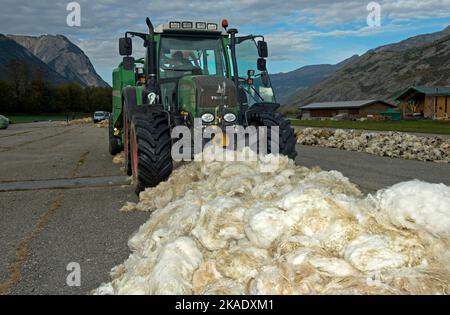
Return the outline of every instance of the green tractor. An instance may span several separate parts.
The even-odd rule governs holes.
[[[119,50],[124,61],[113,71],[113,109],[109,121],[109,152],[114,155],[124,150],[125,155],[127,175],[133,175],[137,193],[148,187],[155,187],[161,182],[167,180],[173,169],[172,146],[175,141],[171,136],[171,132],[175,126],[184,126],[194,129],[194,120],[201,121],[202,128],[235,126],[278,127],[277,139],[271,139],[270,143],[277,143],[279,153],[294,159],[296,155],[295,147],[296,143],[295,134],[290,124],[277,110],[280,106],[276,101],[266,67],[268,48],[263,36],[249,36],[239,37],[237,29],[228,28],[228,21],[224,20],[221,25],[207,22],[175,21],[154,28],[152,22],[147,18],[148,33],[126,32],[124,37],[119,40]],[[132,40],[136,37],[142,39],[146,50],[145,58],[137,59],[132,57]]]

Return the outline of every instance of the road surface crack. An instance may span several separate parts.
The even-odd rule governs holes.
[[[39,236],[44,229],[48,222],[50,218],[54,213],[60,206],[63,198],[63,193],[59,192],[52,202],[50,206],[39,218],[33,230],[24,238],[20,241],[16,248],[15,260],[8,266],[9,277],[4,283],[0,284],[0,295],[4,295],[9,294],[12,287],[18,282],[21,277],[23,265],[24,265],[28,256],[28,252],[29,244],[32,240]]]
[[[85,161],[86,161],[87,157],[90,153],[89,151],[85,151],[80,157],[76,165],[71,172],[69,176],[71,178],[75,178],[77,175],[82,165],[84,165]]]

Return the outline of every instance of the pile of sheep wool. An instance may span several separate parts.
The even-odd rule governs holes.
[[[67,123],[68,122],[60,122],[59,126],[68,126],[81,125],[93,123],[92,118],[88,117],[85,118],[83,118],[71,120]]]
[[[274,156],[259,157],[258,161],[226,162],[217,161],[217,155],[206,149],[203,162],[194,162],[177,168],[169,181],[142,193],[138,204],[128,204],[122,211],[152,211],[149,221],[143,225],[128,242],[132,253],[124,263],[114,268],[111,273],[112,281],[94,290],[95,294],[346,294],[450,294],[450,187],[414,181],[399,184],[381,191],[372,196],[363,197],[357,187],[341,174],[335,171],[328,172],[296,166],[294,162],[280,156],[278,168],[273,167]],[[235,155],[239,156],[255,154],[246,150]],[[270,164],[273,172],[260,171]]]
[[[125,154],[123,151],[114,156],[113,161],[112,159],[113,164],[120,165],[124,165],[125,163]]]
[[[102,120],[101,122],[97,123],[96,122],[96,127],[101,128],[108,128],[109,124],[109,121],[107,120]]]
[[[409,134],[396,132],[381,133],[336,129],[338,130],[332,130],[316,128],[307,128],[297,132],[298,143],[304,145],[337,148],[343,150],[363,152],[376,155],[407,159],[409,160],[432,161],[443,163],[450,163],[450,140],[445,140],[438,137],[421,137]]]

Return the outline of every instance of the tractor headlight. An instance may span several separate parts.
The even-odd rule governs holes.
[[[228,113],[226,114],[225,114],[223,118],[225,122],[230,123],[235,122],[237,119],[236,115],[233,113]]]
[[[208,23],[207,27],[209,31],[210,30],[213,31],[217,31],[218,29],[218,25],[214,23]]]
[[[213,114],[209,113],[206,113],[202,115],[201,118],[204,123],[211,123],[215,120],[215,116]]]
[[[207,24],[203,22],[197,22],[196,24],[196,28],[198,29],[205,30],[207,29]]]
[[[181,23],[179,22],[170,22],[170,24],[169,25],[171,29],[180,29],[181,27]]]
[[[193,27],[193,22],[182,22],[182,28],[187,28],[192,29]]]

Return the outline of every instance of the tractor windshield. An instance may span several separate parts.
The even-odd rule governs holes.
[[[267,102],[272,103],[276,102],[271,83],[267,71],[259,71],[257,65],[257,61],[259,56],[258,53],[257,45],[254,39],[248,39],[236,45],[236,56],[238,68],[240,87],[243,88],[247,95],[248,105],[250,106],[256,103]]]
[[[180,78],[185,75],[210,75],[227,76],[224,49],[221,38],[207,38],[185,37],[165,37],[161,39],[160,62],[160,80]]]

